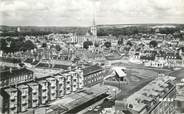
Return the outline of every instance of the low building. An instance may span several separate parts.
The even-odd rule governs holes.
[[[171,114],[175,114],[175,104],[174,100],[176,97],[176,90],[175,81],[175,77],[165,76],[161,76],[163,77],[159,77],[154,80],[140,90],[131,95],[126,99],[122,101],[117,101],[116,106],[116,112],[126,112],[128,111],[132,113],[133,114]],[[123,103],[120,103],[121,102]]]
[[[9,68],[9,70],[1,71],[0,74],[1,72],[0,79],[1,83],[0,88],[8,87],[14,85],[16,85],[22,83],[28,82],[34,80],[33,71],[29,70],[25,68],[19,69],[15,69]]]
[[[83,74],[84,72],[83,76],[84,74],[84,86],[89,87],[97,84],[103,81],[104,75],[103,77],[104,69],[103,68],[97,65],[92,65],[94,66],[90,66],[83,69]]]
[[[127,82],[128,84],[128,80],[126,76],[127,76],[126,71],[125,73],[126,68],[124,67],[115,67],[111,68],[113,69],[116,75],[114,76],[118,79],[117,80],[124,82]]]

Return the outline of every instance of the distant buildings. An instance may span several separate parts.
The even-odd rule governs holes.
[[[159,77],[154,80],[148,84],[140,90],[131,95],[126,99],[122,101],[117,101],[115,105],[116,110],[117,114],[119,112],[128,112],[132,114],[165,114],[163,113],[170,114],[175,114],[175,104],[174,100],[176,97],[176,92],[175,77],[165,76],[161,77]]]

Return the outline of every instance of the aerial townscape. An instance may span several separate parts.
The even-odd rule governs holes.
[[[90,20],[90,26],[24,26],[20,24],[15,26],[7,25],[0,25],[0,114],[184,114],[184,24],[163,23],[137,24],[97,24],[97,19],[94,14]]]

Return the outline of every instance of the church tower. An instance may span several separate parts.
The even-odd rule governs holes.
[[[93,15],[93,25],[91,27],[91,32],[93,36],[97,36],[97,30],[95,20],[95,15]]]

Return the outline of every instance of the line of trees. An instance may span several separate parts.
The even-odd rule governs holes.
[[[116,28],[117,27],[105,28],[106,27],[102,28],[98,28],[97,35],[100,36],[106,36],[110,34],[114,35],[112,36],[128,35],[136,34],[141,33],[151,33],[149,34],[155,33],[155,28],[151,28],[150,26],[132,26],[132,27]],[[164,28],[159,28],[159,32],[163,34],[172,34],[178,32],[183,29],[184,29],[184,27],[166,28],[168,27]]]
[[[3,52],[7,53],[11,52],[24,51],[30,50],[36,48],[36,46],[33,42],[29,40],[25,40],[24,38],[15,39],[11,38],[6,38],[8,39],[0,39],[0,48]]]

